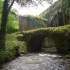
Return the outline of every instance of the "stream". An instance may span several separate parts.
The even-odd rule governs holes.
[[[57,54],[43,53],[28,53],[30,54],[25,54],[23,55],[22,53],[20,57],[16,58],[16,59],[6,63],[3,65],[1,70],[70,70],[70,59],[64,59],[63,56]]]

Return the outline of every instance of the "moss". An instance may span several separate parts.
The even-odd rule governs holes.
[[[48,37],[46,38],[50,38],[50,41],[53,41],[54,45],[54,48],[55,46],[58,52],[67,53],[70,51],[70,25],[66,25],[64,26],[56,27],[52,27],[44,28],[36,29],[28,31],[24,31],[20,33],[24,35],[23,36],[24,42],[25,40],[29,49],[31,48],[32,51],[34,48],[35,46],[35,48],[39,48],[39,44],[42,48],[43,47],[43,43],[45,38]],[[51,48],[52,46],[53,44],[51,44]],[[36,39],[37,37],[38,39]],[[38,40],[38,42],[36,41]],[[40,41],[40,42],[39,43],[39,41]],[[34,45],[33,46],[33,44],[34,44]],[[47,46],[48,46],[48,45],[47,44]]]
[[[6,45],[5,46],[7,50],[8,48],[11,49],[9,48],[19,47],[19,52],[21,52],[20,49],[23,49],[23,53],[27,52],[26,51],[26,46],[25,42],[22,41],[17,39],[18,35],[20,38],[21,36],[22,35],[18,34],[18,32],[10,34],[8,34],[6,36],[6,43],[5,41]],[[22,39],[23,38],[21,38],[21,39]]]
[[[4,63],[11,60],[15,58],[15,54],[14,56],[15,52],[14,54],[13,50],[1,50],[0,53],[0,64]]]
[[[19,35],[16,31],[16,33],[8,34],[6,34],[5,41],[5,49],[0,49],[0,64],[4,63],[13,59],[20,55],[22,53],[27,53],[26,45],[25,42],[21,41],[18,40],[17,37]]]

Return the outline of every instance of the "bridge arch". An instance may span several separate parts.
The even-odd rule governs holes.
[[[42,51],[43,44],[45,36],[43,35],[39,35],[41,34],[37,35],[36,35],[32,37],[29,41],[27,45],[28,47],[28,51],[33,52],[38,52]]]

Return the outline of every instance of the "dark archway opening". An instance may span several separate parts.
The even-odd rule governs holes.
[[[42,47],[42,45],[44,40],[44,36],[42,35],[35,35],[37,36],[33,36],[30,40],[28,44],[28,51],[31,52],[41,52],[42,50],[43,45]]]

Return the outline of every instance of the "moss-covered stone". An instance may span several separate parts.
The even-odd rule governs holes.
[[[44,28],[36,29],[28,31],[24,31],[20,33],[23,34],[23,38],[26,42],[27,43],[27,47],[29,51],[34,50],[35,51],[39,49],[42,49],[44,40],[47,36],[48,39],[49,37],[51,41],[52,40],[54,43],[55,44],[54,47],[56,47],[57,51],[61,53],[62,51],[62,53],[66,53],[70,52],[70,25],[65,25],[67,26],[54,27]]]

